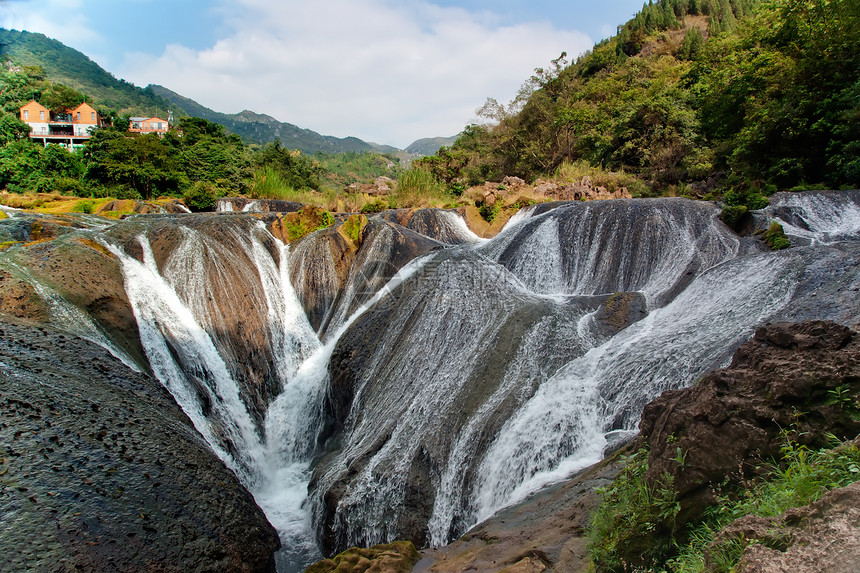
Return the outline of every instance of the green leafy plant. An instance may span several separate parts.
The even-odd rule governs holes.
[[[674,529],[674,521],[680,508],[675,496],[672,476],[663,475],[657,485],[650,485],[645,478],[648,467],[648,450],[643,447],[624,459],[625,467],[610,486],[603,491],[603,501],[593,516],[588,532],[590,553],[596,570],[600,572],[626,571],[630,567],[647,567],[660,562],[671,555],[672,543],[671,533]]]

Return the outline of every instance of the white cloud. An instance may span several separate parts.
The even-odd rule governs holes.
[[[5,27],[21,30],[36,31],[58,40],[67,45],[78,46],[94,43],[100,40],[100,36],[91,26],[85,10],[83,0],[38,0],[31,2],[7,2],[4,7],[3,16],[9,20],[3,23]]]
[[[221,7],[229,33],[209,49],[197,51],[170,44],[160,56],[130,54],[117,74],[138,84],[158,83],[216,110],[230,113],[249,109],[326,134],[341,136],[351,135],[404,147],[416,138],[457,133],[474,117],[474,111],[488,96],[508,101],[536,66],[544,66],[563,50],[574,55],[591,46],[591,41],[580,32],[559,30],[547,22],[530,22],[504,27],[493,26],[492,14],[471,13],[459,8],[444,8],[420,1],[352,0],[302,1],[238,0]]]

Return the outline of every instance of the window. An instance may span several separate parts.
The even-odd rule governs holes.
[[[94,124],[96,121],[96,114],[95,112],[91,112],[91,120]]]
[[[24,120],[28,120],[29,118],[29,111],[27,110],[23,110],[23,118]]]
[[[41,111],[39,112],[40,116],[40,120],[43,121],[45,120],[45,111]]]
[[[81,113],[79,112],[76,113],[77,121],[80,122],[81,120]]]

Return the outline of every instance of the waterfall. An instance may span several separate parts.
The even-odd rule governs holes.
[[[726,363],[735,348],[766,320],[796,317],[838,318],[857,305],[847,297],[840,304],[809,306],[806,301],[823,285],[835,291],[853,282],[843,268],[857,268],[857,256],[849,249],[800,248],[779,253],[766,252],[754,239],[740,239],[719,221],[714,204],[675,199],[557,204],[533,208],[511,221],[495,239],[444,250],[396,292],[397,305],[366,313],[340,337],[330,364],[338,379],[331,381],[336,418],[341,426],[338,449],[315,464],[311,488],[315,527],[325,548],[367,545],[407,537],[433,545],[443,544],[504,506],[601,458],[610,436],[635,432],[642,406],[666,389],[677,388]],[[818,225],[816,232],[851,234],[853,217],[844,213],[841,219]],[[639,295],[645,302],[641,321],[634,307],[618,309],[614,300],[635,301]],[[336,505],[321,502],[337,488]]]
[[[777,193],[771,200],[770,206],[766,209],[767,213],[782,224],[786,234],[809,243],[828,244],[843,240],[856,239],[860,234],[860,191],[838,191],[816,192],[811,191],[802,193]]]
[[[220,229],[217,241],[204,229],[179,224],[176,245],[158,268],[151,240],[145,233],[135,239],[141,249],[142,260],[133,257],[115,243],[105,243],[122,264],[126,290],[136,318],[144,350],[156,377],[165,385],[219,457],[239,475],[279,531],[285,549],[277,560],[297,566],[319,558],[310,530],[310,517],[305,506],[307,470],[315,441],[313,420],[308,418],[319,398],[325,379],[313,365],[319,361],[321,347],[306,318],[288,278],[289,249],[270,236],[260,222],[253,222],[253,226],[233,225]],[[278,383],[278,397],[271,405],[263,427],[259,426],[242,396],[243,391],[225,357],[240,361],[244,352],[221,331],[230,321],[230,310],[258,315],[259,323],[265,326],[264,348],[255,352],[265,354]],[[304,427],[307,431],[285,438],[288,421],[292,428]],[[231,242],[242,247],[237,251],[224,246]],[[283,407],[291,401],[300,407]],[[252,316],[243,317],[253,323]]]
[[[739,238],[719,221],[716,205],[679,199],[540,204],[517,213],[493,240],[478,239],[454,211],[391,211],[370,217],[359,245],[349,244],[335,232],[319,231],[288,247],[274,238],[260,221],[247,215],[152,215],[124,220],[100,232],[102,244],[116,256],[149,365],[211,447],[241,478],[280,533],[284,548],[276,558],[281,571],[300,570],[324,551],[407,538],[429,545],[442,545],[505,506],[600,459],[612,438],[634,433],[643,405],[667,389],[677,388],[722,365],[757,326],[769,320],[856,317],[860,226],[860,192],[776,195],[767,211],[802,246],[776,253],[766,251],[757,238]],[[94,321],[18,268],[48,303],[55,323],[110,345]]]

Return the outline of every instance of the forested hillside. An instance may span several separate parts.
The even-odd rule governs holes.
[[[564,163],[580,163],[635,175],[642,183],[639,193],[672,192],[702,196],[713,190],[760,191],[813,186],[858,187],[860,177],[860,0],[664,0],[647,4],[611,38],[599,43],[571,64],[563,53],[548,69],[538,69],[509,106],[490,100],[478,111],[484,122],[469,126],[456,143],[421,163],[447,182],[495,180],[511,174],[530,179],[553,173]]]
[[[84,54],[44,35],[22,31],[0,29],[0,54],[4,60],[24,66],[42,67],[45,77],[84,93],[103,115],[122,114],[134,116],[152,116],[162,112],[165,118],[170,103],[157,95],[150,89],[143,89],[116,77],[106,71]],[[177,117],[189,115],[177,110]]]

